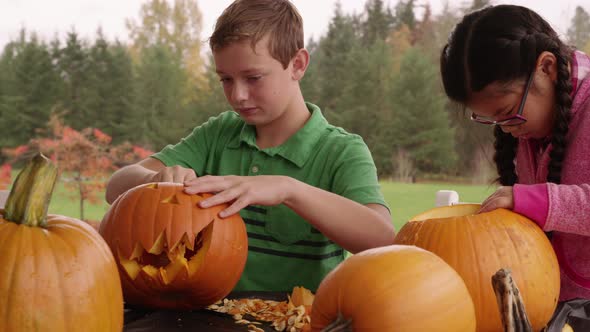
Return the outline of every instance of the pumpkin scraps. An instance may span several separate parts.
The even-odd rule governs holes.
[[[311,307],[314,296],[310,291],[302,287],[295,287],[288,301],[277,301],[252,298],[236,299],[224,299],[208,307],[209,310],[232,315],[236,324],[247,325],[248,332],[265,332],[260,326],[264,322],[269,322],[276,331],[295,332],[306,332],[311,331],[310,326],[310,319]]]

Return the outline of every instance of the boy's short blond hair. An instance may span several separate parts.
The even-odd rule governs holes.
[[[209,40],[210,47],[214,52],[234,42],[249,39],[253,49],[257,42],[269,34],[269,51],[272,57],[278,60],[285,69],[298,50],[304,47],[303,20],[294,5],[289,0],[236,0],[226,8],[217,20],[213,33]]]

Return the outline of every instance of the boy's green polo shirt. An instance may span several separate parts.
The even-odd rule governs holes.
[[[168,166],[179,165],[194,169],[197,175],[240,175],[245,176],[268,175],[286,175],[311,185],[340,195],[362,204],[374,203],[386,205],[380,190],[373,160],[368,148],[360,136],[349,133],[328,123],[317,106],[307,103],[311,116],[306,125],[280,146],[264,149],[257,148],[255,127],[246,124],[236,112],[225,112],[194,129],[192,133],[177,144],[168,146],[153,156]],[[281,204],[277,206],[250,206],[239,212],[246,223],[249,243],[248,259],[242,277],[234,290],[290,291],[294,286],[302,286],[315,291],[323,278],[344,259],[345,253],[342,248],[327,238],[289,208]]]

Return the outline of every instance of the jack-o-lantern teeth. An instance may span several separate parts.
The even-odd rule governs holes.
[[[244,222],[238,213],[221,220],[217,214],[230,205],[222,204],[206,208],[199,207],[199,202],[214,196],[212,193],[188,194],[184,192],[184,186],[180,183],[160,182],[140,185],[127,191],[115,200],[103,218],[99,232],[107,242],[117,260],[126,303],[159,308],[201,308],[213,303],[229,293],[238,281],[244,268],[247,257],[248,239]],[[165,295],[172,291],[189,293],[195,295],[182,299]]]
[[[131,279],[135,280],[140,272],[142,271],[153,279],[159,279],[162,283],[167,284],[171,282],[178,276],[180,272],[184,271],[186,275],[193,275],[201,264],[208,246],[207,241],[211,234],[211,227],[209,226],[201,232],[195,238],[194,243],[190,243],[187,236],[183,236],[183,240],[170,250],[166,250],[165,237],[163,233],[159,236],[153,247],[146,251],[138,243],[135,246],[131,259],[124,258],[119,251],[119,260],[122,266]]]

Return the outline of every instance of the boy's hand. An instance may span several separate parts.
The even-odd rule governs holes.
[[[193,169],[186,168],[179,166],[172,166],[163,168],[150,176],[146,182],[166,182],[183,183],[187,181],[192,180],[197,178],[196,174]]]
[[[242,209],[249,205],[254,204],[270,206],[277,205],[283,203],[288,195],[289,185],[289,178],[284,176],[205,176],[189,180],[184,182],[185,187],[184,191],[188,194],[207,193],[216,193],[214,196],[200,202],[199,205],[204,208],[225,203],[230,203],[229,207],[220,212],[219,216],[223,218],[239,212]]]
[[[513,186],[503,186],[499,188],[491,195],[485,200],[484,200],[478,213],[488,212],[500,208],[513,209],[514,207]]]

